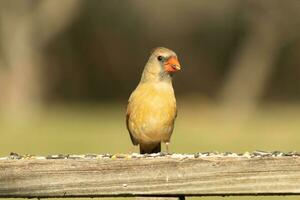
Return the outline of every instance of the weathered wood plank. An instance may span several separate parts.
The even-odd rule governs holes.
[[[136,200],[185,200],[185,197],[184,196],[174,197],[152,197],[149,196],[145,197],[137,197]]]
[[[149,157],[137,158],[112,158],[90,159],[20,159],[16,160],[8,159],[4,159],[0,160],[0,197],[104,197],[127,196],[195,196],[218,195],[222,196],[227,195],[300,195],[300,156],[280,156],[276,157],[270,156],[263,157],[227,156],[212,156],[198,157],[184,156],[180,157],[164,156],[153,158]]]

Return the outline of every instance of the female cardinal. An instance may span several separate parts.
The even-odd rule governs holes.
[[[136,89],[132,93],[129,99],[126,116],[126,123],[133,145],[139,145],[141,154],[161,152],[161,142],[166,143],[167,150],[168,152],[168,145],[174,126],[174,122],[177,114],[176,101],[172,84],[172,78],[173,74],[181,69],[176,53],[169,49],[161,47],[154,50],[145,66],[141,79]]]

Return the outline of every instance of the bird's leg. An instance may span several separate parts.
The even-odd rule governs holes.
[[[166,153],[169,154],[169,142],[164,143],[166,144]]]
[[[130,148],[130,154],[136,153],[139,152],[138,147],[137,145],[132,145]]]

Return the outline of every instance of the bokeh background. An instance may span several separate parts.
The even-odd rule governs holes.
[[[178,105],[178,116],[170,148],[172,152],[187,153],[206,151],[228,151],[241,152],[259,150],[299,151],[300,142],[300,2],[296,0],[243,0],[227,0],[217,1],[201,0],[129,1],[63,0],[30,0],[26,1],[8,0],[0,2],[0,156],[5,156],[12,152],[43,155],[53,154],[116,153],[138,152],[132,147],[125,125],[125,112],[128,97],[139,81],[141,73],[151,50],[156,47],[163,46],[174,50],[178,54],[183,70],[175,75],[174,84]],[[280,199],[284,197],[263,197],[263,199]],[[230,197],[229,199],[240,199],[241,197]],[[254,199],[254,197],[242,197],[244,199]]]

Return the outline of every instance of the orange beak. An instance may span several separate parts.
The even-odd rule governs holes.
[[[165,62],[164,67],[167,72],[172,72],[170,73],[175,72],[181,70],[181,67],[177,58],[178,57],[173,56],[175,57],[171,57]]]

